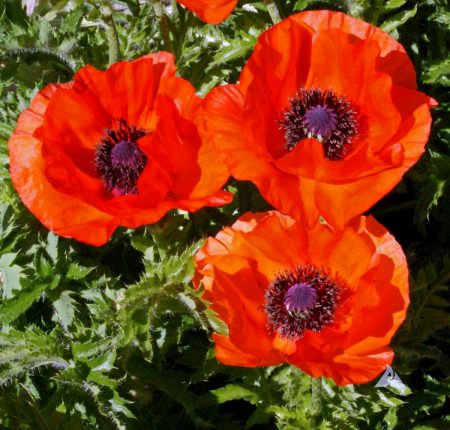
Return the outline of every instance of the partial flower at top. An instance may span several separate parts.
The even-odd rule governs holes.
[[[405,257],[400,246],[386,230],[372,218],[357,217],[342,230],[332,230],[329,226],[318,223],[311,228],[277,212],[255,214],[247,213],[232,226],[224,229],[213,238],[209,238],[196,256],[196,285],[203,283],[204,297],[228,327],[228,334],[213,334],[217,359],[224,364],[249,367],[266,366],[289,362],[314,377],[324,376],[332,379],[339,385],[368,382],[378,375],[393,361],[393,352],[388,346],[392,337],[404,319],[409,302],[408,293],[408,271]]]
[[[227,18],[231,13],[235,7],[238,0],[176,0],[181,4],[198,15],[201,20],[207,23],[212,24],[217,24],[221,22]]]
[[[215,88],[206,97],[204,108],[209,136],[224,153],[232,175],[238,179],[253,181],[267,201],[279,210],[297,219],[306,218],[311,226],[322,216],[332,226],[342,228],[352,218],[368,209],[395,186],[404,174],[421,156],[429,134],[431,119],[429,108],[436,102],[416,89],[414,68],[403,47],[383,31],[369,24],[337,12],[325,11],[309,11],[291,16],[261,35],[252,55],[244,67],[238,84]]]
[[[17,126],[9,141],[10,172],[13,183],[23,202],[46,227],[58,234],[95,245],[104,244],[118,226],[133,227],[156,222],[169,210],[176,208],[188,211],[195,211],[205,206],[218,206],[230,202],[232,196],[219,188],[228,180],[228,170],[211,144],[202,138],[202,118],[197,115],[200,102],[190,82],[174,76],[175,68],[172,54],[163,52],[149,55],[131,62],[118,62],[103,72],[87,65],[75,74],[74,82],[46,86],[32,101],[30,107],[21,113]]]

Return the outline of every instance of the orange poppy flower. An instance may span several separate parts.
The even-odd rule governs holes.
[[[104,72],[87,65],[78,71],[72,83],[49,85],[36,95],[29,108],[22,112],[9,142],[11,179],[23,202],[46,227],[58,234],[95,245],[103,245],[118,226],[133,227],[156,222],[168,211],[175,208],[193,212],[206,205],[217,206],[230,202],[232,196],[219,188],[228,180],[228,171],[213,146],[201,137],[202,132],[197,115],[200,100],[191,84],[185,80],[174,76],[175,70],[173,55],[163,52],[149,55],[131,62],[118,62]]]
[[[402,46],[378,28],[338,12],[324,11],[310,11],[290,16],[261,35],[252,55],[242,70],[239,83],[215,88],[207,95],[204,106],[210,137],[225,154],[232,175],[238,179],[253,181],[267,201],[277,209],[297,219],[305,217],[312,226],[320,215],[331,225],[342,229],[347,221],[367,210],[397,184],[403,175],[418,159],[423,152],[429,134],[431,119],[429,109],[436,102],[416,89],[414,68]]]
[[[218,24],[227,18],[231,13],[239,0],[176,0],[181,4],[196,14],[203,21],[210,24]]]
[[[217,359],[224,364],[247,367],[268,366],[286,362],[298,367],[311,376],[332,378],[338,385],[366,382],[376,377],[392,362],[394,354],[388,346],[392,337],[404,319],[409,302],[408,293],[408,272],[406,260],[401,248],[392,235],[372,217],[356,217],[342,230],[332,230],[329,226],[318,223],[312,228],[274,211],[260,214],[247,213],[232,226],[224,229],[214,238],[209,238],[196,256],[196,286],[201,282],[205,289],[204,298],[210,302],[213,309],[228,326],[228,335],[213,333]]]

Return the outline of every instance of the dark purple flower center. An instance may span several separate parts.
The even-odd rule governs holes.
[[[306,329],[318,332],[335,321],[336,310],[343,300],[343,296],[346,289],[342,281],[333,280],[326,272],[311,265],[300,265],[295,269],[279,273],[270,284],[266,292],[265,311],[268,322],[268,330],[272,333],[277,333],[283,337],[294,340],[301,338]]]
[[[326,106],[318,105],[308,110],[305,114],[303,119],[305,124],[307,128],[313,135],[327,138],[330,137],[336,128],[337,124],[337,116],[334,110]]]
[[[316,305],[317,301],[317,293],[315,289],[310,285],[306,283],[298,283],[289,288],[285,294],[284,303],[287,311],[292,314],[299,313],[306,311],[310,309]]]
[[[94,161],[96,170],[101,177],[107,191],[111,193],[114,197],[130,194],[138,194],[137,182],[148,161],[146,156],[138,146],[138,140],[148,134],[147,131],[128,124],[125,120],[122,119],[115,122],[116,127],[110,130],[107,130],[105,136],[97,147]]]
[[[119,169],[119,168],[126,169],[133,169],[142,164],[146,158],[145,154],[141,151],[135,142],[125,141],[121,141],[113,146],[111,150],[111,163],[114,168]]]
[[[315,138],[321,142],[324,148],[325,157],[330,160],[341,160],[351,147],[352,139],[358,135],[359,131],[358,111],[345,97],[339,97],[331,90],[322,90],[317,88],[309,89],[300,88],[295,97],[290,99],[290,106],[284,113],[280,123],[285,135],[286,147],[288,151],[294,149],[301,140],[307,138]]]

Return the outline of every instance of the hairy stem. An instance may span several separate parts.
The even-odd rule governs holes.
[[[118,61],[119,59],[119,40],[115,24],[112,13],[112,9],[108,8],[104,15],[105,29],[108,41],[109,66]]]
[[[158,20],[161,34],[164,44],[165,49],[173,54],[174,52],[173,46],[170,38],[170,34],[167,15],[166,14],[163,5],[162,0],[155,0],[153,3],[155,14]]]
[[[318,426],[322,420],[323,410],[322,382],[320,377],[317,378],[311,377],[311,398],[313,418],[316,426]]]

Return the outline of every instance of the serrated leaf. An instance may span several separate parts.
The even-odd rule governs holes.
[[[92,267],[83,267],[76,263],[70,263],[66,274],[66,278],[74,280],[79,280],[84,278],[95,269]]]
[[[74,342],[71,344],[71,348],[74,358],[78,361],[88,362],[94,358],[103,356],[111,351],[111,339],[104,339],[100,340],[87,342]]]
[[[143,236],[133,236],[131,240],[131,243],[134,248],[144,253],[144,258],[149,261],[154,261],[155,251],[154,247],[155,245],[154,241],[150,238]]]
[[[45,247],[45,249],[47,253],[51,259],[54,264],[56,264],[58,257],[58,245],[59,239],[57,235],[51,232],[49,232],[47,236],[47,243]]]
[[[287,411],[286,409],[281,407],[277,405],[270,405],[258,407],[246,422],[246,428],[251,428],[259,424],[267,424],[271,422],[273,416],[277,416],[280,418],[285,416]]]
[[[216,398],[219,404],[235,400],[246,400],[253,404],[257,403],[260,397],[253,391],[245,387],[239,385],[233,384],[228,384],[228,385],[212,391],[211,392]]]
[[[404,24],[411,18],[415,16],[417,12],[417,3],[413,9],[405,10],[407,11],[402,11],[385,21],[381,26],[381,27],[385,32],[390,33],[394,32],[398,27]]]
[[[64,369],[68,366],[68,362],[61,357],[62,353],[62,346],[59,341],[57,332],[44,333],[39,329],[31,326],[27,331],[12,330],[8,333],[0,333],[0,385],[4,384],[39,367],[51,366],[56,369]]]
[[[12,251],[17,241],[22,235],[17,231],[18,229],[14,216],[14,212],[11,207],[3,204],[0,208],[0,249],[2,253],[6,253]]]
[[[296,11],[301,11],[307,7],[311,1],[312,0],[297,0],[295,4],[293,10]]]
[[[258,38],[249,34],[245,34],[242,39],[238,39],[224,48],[221,49],[214,57],[214,64],[220,64],[227,63],[239,58],[246,57],[248,53],[252,50]]]
[[[113,389],[115,389],[118,385],[117,381],[110,378],[105,375],[100,371],[96,371],[94,370],[88,373],[87,380],[91,381],[101,386],[106,387]]]
[[[429,215],[433,207],[437,206],[440,198],[443,196],[446,181],[435,178],[431,178],[429,182],[420,190],[420,194],[418,199],[416,208],[415,213],[415,221],[417,224],[422,222],[429,218]]]
[[[111,406],[111,408],[114,412],[119,413],[130,419],[134,419],[136,418],[132,412],[126,406],[126,405],[131,403],[131,402],[119,397],[115,391],[113,398],[109,400],[109,402]]]
[[[438,205],[440,199],[444,194],[448,185],[448,177],[450,177],[450,157],[444,154],[429,151],[429,162],[427,165],[425,181],[419,190],[419,195],[415,212],[414,220],[416,224],[420,225],[428,218],[431,211],[434,207]]]
[[[6,299],[10,299],[13,295],[14,290],[20,289],[20,280],[22,272],[22,268],[14,263],[17,255],[13,253],[7,253],[0,256],[0,284],[2,292],[2,298]]]
[[[40,252],[38,252],[35,256],[34,260],[34,264],[36,271],[42,279],[51,279],[54,275],[54,270],[55,266],[53,262],[48,259],[44,253]]]
[[[385,11],[389,11],[398,8],[402,6],[406,3],[406,0],[389,0],[384,4],[383,9]]]
[[[450,86],[450,59],[446,58],[429,66],[425,71],[422,78],[424,82],[430,84],[434,84],[446,86]]]
[[[75,316],[75,300],[70,295],[74,293],[70,291],[65,291],[61,293],[61,294],[59,299],[53,302],[53,306],[55,310],[55,315],[56,319],[60,321],[63,327],[67,330],[68,327],[72,322]]]
[[[9,138],[13,132],[14,131],[14,127],[8,124],[6,124],[2,122],[0,122],[0,136],[2,136],[6,138]]]
[[[40,298],[41,294],[45,291],[48,286],[45,284],[36,285],[30,284],[18,292],[13,298],[4,301],[0,306],[0,322],[3,324],[12,322],[19,317],[30,308],[30,306]]]
[[[120,341],[121,346],[126,346],[135,339],[140,338],[139,345],[144,352],[151,354],[152,348],[150,340],[151,338],[149,329],[154,307],[156,307],[159,301],[171,293],[167,290],[162,289],[164,288],[153,287],[143,279],[140,283],[129,287],[124,293],[117,303],[118,311],[117,318],[121,328],[122,334]]]

